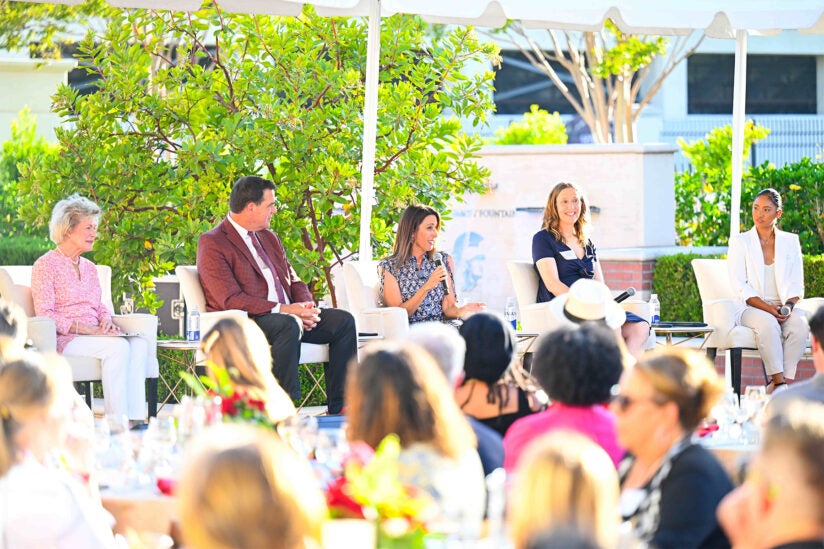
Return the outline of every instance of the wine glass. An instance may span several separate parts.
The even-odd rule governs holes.
[[[349,447],[345,430],[341,428],[333,429],[322,429],[318,431],[315,446],[315,459],[334,473],[342,470],[344,459],[349,450]]]
[[[311,457],[316,445],[317,437],[319,429],[317,419],[313,416],[292,416],[282,421],[278,426],[278,432],[285,441],[299,454],[307,458]]]

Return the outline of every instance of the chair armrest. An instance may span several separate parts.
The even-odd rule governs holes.
[[[630,312],[644,319],[647,323],[651,323],[651,308],[648,302],[638,299],[629,299],[620,303],[621,306],[625,311]]]
[[[795,308],[800,309],[807,313],[809,317],[814,314],[820,307],[824,306],[824,298],[820,297],[812,297],[808,298],[805,298],[799,301]]]
[[[524,331],[544,332],[558,327],[561,323],[551,312],[549,306],[549,302],[543,302],[520,306],[521,322],[521,326]]]
[[[45,317],[29,317],[27,324],[27,336],[38,351],[45,352],[56,352],[56,323],[51,318]]]
[[[409,323],[407,311],[401,307],[380,307],[376,308],[362,309],[360,316],[361,323],[358,327],[359,331],[379,333],[386,340],[399,338],[406,335],[409,329]]]
[[[157,341],[158,319],[155,315],[140,313],[125,315],[112,315],[112,322],[124,332],[131,333],[140,333],[142,339],[146,340],[147,344],[147,353],[146,378],[157,378],[159,375],[159,366],[157,358]]]
[[[704,322],[713,327],[715,330],[711,337],[725,340],[730,331],[736,326],[735,320],[735,316],[738,306],[736,302],[730,299],[719,299],[703,303],[703,314]]]

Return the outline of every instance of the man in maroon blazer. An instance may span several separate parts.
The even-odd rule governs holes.
[[[281,241],[269,227],[271,218],[275,212],[274,185],[271,181],[255,176],[246,176],[236,180],[230,196],[230,213],[217,227],[201,235],[198,242],[197,261],[198,274],[204,291],[208,311],[243,309],[263,330],[271,346],[273,373],[282,387],[295,399],[300,397],[298,369],[301,342],[328,344],[330,360],[325,369],[329,414],[341,413],[347,364],[357,351],[357,337],[354,319],[350,313],[337,309],[317,309],[307,285],[300,280],[288,261]]]

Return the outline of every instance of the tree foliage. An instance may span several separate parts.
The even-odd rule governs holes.
[[[115,15],[103,35],[90,34],[79,45],[80,56],[100,74],[99,92],[81,97],[65,86],[56,93],[54,107],[65,124],[57,132],[61,148],[59,159],[27,172],[19,193],[27,219],[43,223],[56,200],[76,191],[99,202],[105,211],[94,259],[111,264],[116,275],[114,296],[124,290],[135,291],[138,303],[153,309],[158,305],[152,289],[152,278],[194,260],[197,237],[227,214],[230,186],[240,175],[259,174],[276,181],[278,205],[272,228],[281,236],[299,275],[320,294],[327,285],[332,264],[352,256],[359,237],[359,200],[366,33],[364,20],[316,17],[310,7],[298,18],[227,14],[213,6],[192,14],[136,10]],[[459,116],[481,125],[492,110],[489,71],[466,77],[460,70],[465,63],[495,60],[497,48],[480,42],[471,29],[459,28],[439,33],[437,40],[427,40],[426,25],[416,18],[397,16],[383,20],[380,84],[372,238],[377,254],[387,252],[400,209],[412,202],[424,202],[444,211],[447,199],[480,189],[488,172],[472,160],[482,145],[480,138],[462,133]]]
[[[61,58],[61,44],[65,42],[73,29],[82,28],[95,21],[100,21],[115,11],[102,0],[87,0],[77,5],[56,4],[0,0],[0,49],[17,50],[28,49],[30,57]]]
[[[514,121],[508,126],[497,129],[492,143],[500,145],[527,144],[566,144],[568,138],[565,125],[558,112],[550,114],[547,110],[540,109],[538,105],[534,104],[530,106],[530,111],[524,114],[522,121]]]
[[[634,125],[644,108],[659,90],[663,82],[678,64],[694,52],[704,38],[681,37],[674,39],[623,33],[612,21],[607,19],[601,32],[578,32],[545,30],[551,46],[548,50],[535,36],[536,31],[527,29],[519,22],[512,22],[496,37],[516,47],[534,67],[548,77],[587,124],[596,143],[635,142]],[[574,90],[567,86],[551,63],[556,64],[568,71],[574,82]],[[651,67],[657,58],[662,64],[655,78],[651,79]]]
[[[680,245],[703,246],[726,245],[730,234],[732,130],[730,125],[712,129],[705,139],[688,143],[679,138],[678,142],[683,154],[691,163],[691,170],[679,173],[675,175],[676,227]],[[745,123],[743,159],[747,158],[754,143],[767,137],[770,130],[749,120]],[[751,175],[751,169],[745,167],[741,186],[742,206],[747,197],[753,197],[758,184]]]

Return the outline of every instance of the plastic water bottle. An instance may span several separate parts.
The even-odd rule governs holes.
[[[651,318],[653,324],[660,322],[660,303],[657,294],[652,293],[650,298],[649,303],[651,311]]]
[[[194,306],[187,317],[187,322],[186,335],[188,341],[200,341],[200,314],[197,306]]]
[[[515,304],[515,299],[511,297],[506,299],[505,316],[506,321],[510,323],[515,331],[517,329],[517,310]]]

